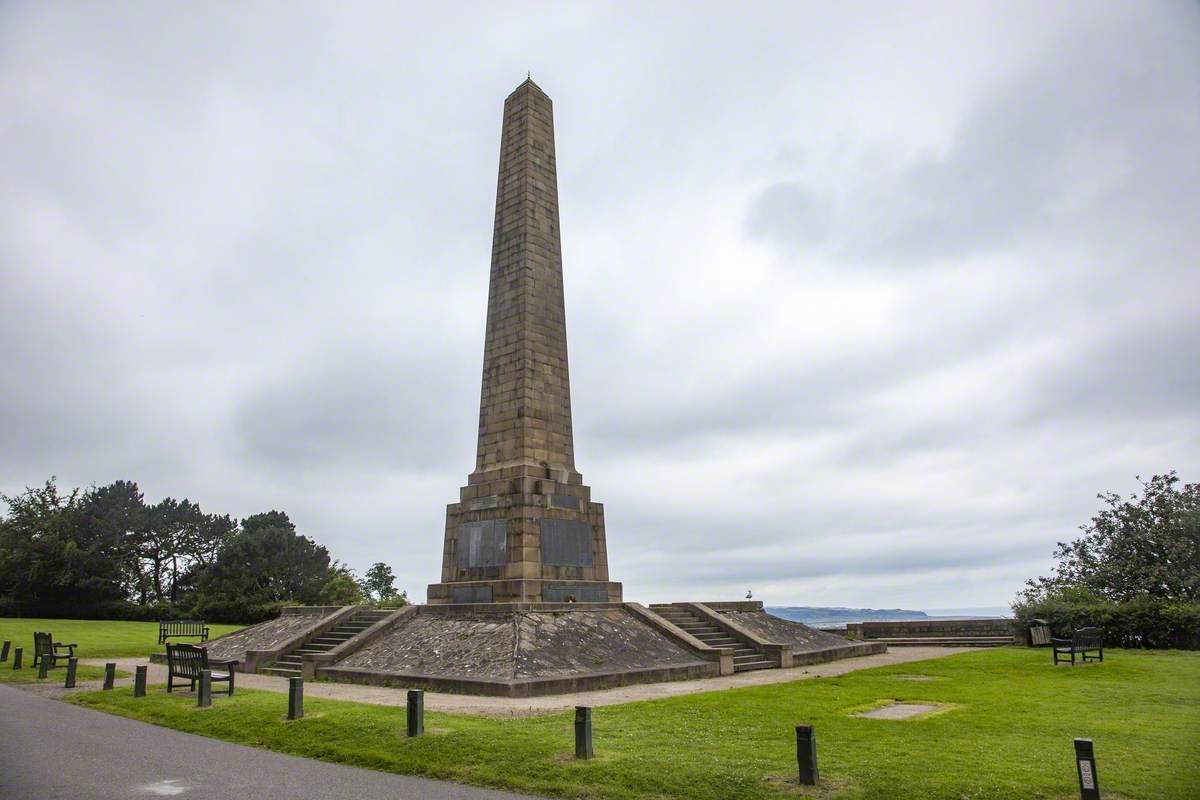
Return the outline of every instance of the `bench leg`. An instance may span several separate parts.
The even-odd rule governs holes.
[[[169,673],[168,680],[167,693],[171,693],[173,689],[173,675]]]
[[[227,694],[228,696],[232,696],[234,692],[235,680],[235,671],[232,665],[229,668],[229,682]]]

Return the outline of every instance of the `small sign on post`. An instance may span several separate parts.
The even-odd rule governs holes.
[[[795,726],[799,784],[804,785],[816,785],[819,779],[815,733],[813,726],[805,725]]]
[[[11,644],[11,640],[4,640],[0,648],[0,664],[7,661]]]
[[[206,669],[200,671],[197,696],[197,703],[198,707],[210,707],[212,702],[211,693],[211,670]]]
[[[580,759],[590,759],[594,757],[593,746],[592,721],[592,708],[584,706],[575,706],[575,758]]]
[[[112,690],[114,687],[116,666],[115,662],[110,662],[105,664],[105,672],[103,688],[105,690]]]
[[[47,677],[48,673],[50,658],[44,655],[38,661],[38,678],[43,679]]]
[[[1081,800],[1100,800],[1100,796],[1094,751],[1093,740],[1084,738],[1075,738],[1074,745],[1081,796]]]
[[[424,704],[423,699],[424,691],[419,689],[407,691],[407,736],[414,737],[424,733]]]
[[[19,647],[14,649],[13,667],[14,670],[20,670],[22,666],[22,658],[23,648]]]
[[[146,695],[147,672],[147,665],[136,666],[133,697],[142,697]]]
[[[294,720],[303,717],[303,677],[289,677],[289,683],[288,720]]]
[[[68,659],[66,675],[64,684],[64,688],[75,688],[78,659],[74,657]]]

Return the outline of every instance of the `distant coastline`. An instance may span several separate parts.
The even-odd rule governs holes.
[[[847,624],[868,621],[911,621],[929,619],[985,619],[1011,616],[1007,607],[981,607],[932,609],[928,611],[908,609],[883,609],[832,607],[787,606],[783,607],[765,607],[767,612],[779,617],[803,623],[814,627],[825,628],[841,627]]]

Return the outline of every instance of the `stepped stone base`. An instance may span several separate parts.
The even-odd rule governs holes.
[[[883,642],[851,642],[842,636],[813,628],[804,624],[774,616],[764,611],[760,601],[713,603],[708,606],[736,624],[767,641],[784,643],[791,646],[793,666],[818,663],[886,652],[887,644]]]
[[[632,684],[714,676],[720,673],[719,661],[708,660],[646,622],[619,603],[510,603],[424,606],[350,656],[320,671],[320,677],[341,681],[428,688],[432,690],[519,697],[589,690]]]
[[[239,662],[241,671],[247,671],[244,666],[256,662],[251,652],[273,652],[284,649],[297,639],[302,637],[332,615],[343,609],[336,606],[297,606],[284,608],[282,614],[277,618],[253,625],[206,642],[193,638],[172,639],[172,643],[187,643],[201,645],[207,648],[210,660]],[[166,663],[166,651],[152,655],[150,660],[155,663]]]

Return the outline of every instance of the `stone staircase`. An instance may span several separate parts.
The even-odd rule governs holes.
[[[287,677],[296,677],[301,675],[301,667],[304,655],[329,651],[361,633],[394,611],[391,610],[362,609],[356,612],[351,616],[328,631],[281,655],[269,666],[262,669],[263,673]]]
[[[755,648],[737,639],[714,624],[696,615],[685,607],[668,604],[650,604],[651,610],[707,645],[717,648],[734,650],[734,672],[774,668],[779,666]]]

